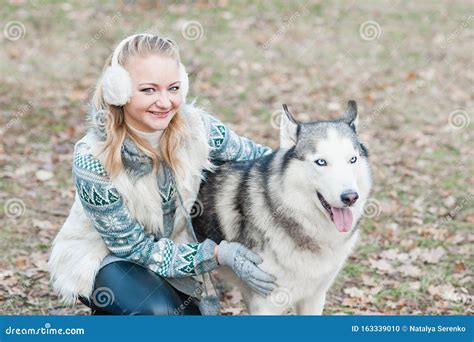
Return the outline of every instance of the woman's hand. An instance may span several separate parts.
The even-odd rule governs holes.
[[[259,267],[255,266],[263,262],[262,258],[238,242],[229,242],[224,240],[214,249],[214,254],[219,264],[229,266],[240,279],[244,281],[247,285],[255,291],[263,296],[268,296],[275,288],[275,277],[263,271]]]

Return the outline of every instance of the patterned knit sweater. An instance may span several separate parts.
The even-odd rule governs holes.
[[[160,167],[157,177],[162,203],[164,228],[162,233],[156,235],[146,232],[144,228],[129,212],[120,194],[112,184],[108,175],[102,163],[92,156],[90,147],[85,142],[77,145],[74,152],[73,175],[77,191],[86,214],[103,239],[107,247],[115,256],[141,264],[163,277],[179,278],[208,272],[217,267],[214,252],[215,243],[208,239],[201,243],[176,244],[170,238],[173,229],[174,215],[176,209],[176,192],[171,171],[167,168]],[[218,164],[225,161],[252,160],[270,152],[270,148],[255,143],[247,138],[239,136],[217,119],[208,115],[203,115],[208,131],[208,143],[210,147],[209,159]]]

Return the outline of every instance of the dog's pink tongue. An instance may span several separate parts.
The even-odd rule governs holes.
[[[351,209],[347,208],[336,208],[331,206],[331,210],[333,215],[333,220],[335,224],[337,229],[341,232],[347,232],[351,230],[353,218]]]

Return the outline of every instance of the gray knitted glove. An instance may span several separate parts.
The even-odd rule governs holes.
[[[255,265],[263,262],[262,258],[238,242],[230,242],[223,240],[218,246],[218,260],[220,264],[228,266],[233,270],[236,275],[255,291],[263,296],[269,295],[276,286],[274,283],[276,279],[275,277],[263,271]]]

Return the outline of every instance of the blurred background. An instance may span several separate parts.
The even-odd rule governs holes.
[[[0,0],[0,314],[88,314],[89,310],[80,303],[73,307],[65,307],[52,292],[46,267],[51,242],[68,214],[74,198],[71,167],[73,145],[85,134],[86,106],[106,58],[119,40],[133,33],[148,32],[168,36],[180,45],[181,57],[190,74],[190,97],[240,134],[275,148],[278,144],[278,120],[282,103],[287,103],[291,111],[302,121],[335,118],[341,114],[350,98],[359,104],[360,134],[370,151],[375,186],[361,225],[361,240],[328,295],[325,314],[473,314],[474,171],[473,152],[473,70],[474,5],[472,1],[202,1],[110,1]],[[246,314],[238,291],[225,289],[221,298],[224,314]]]

